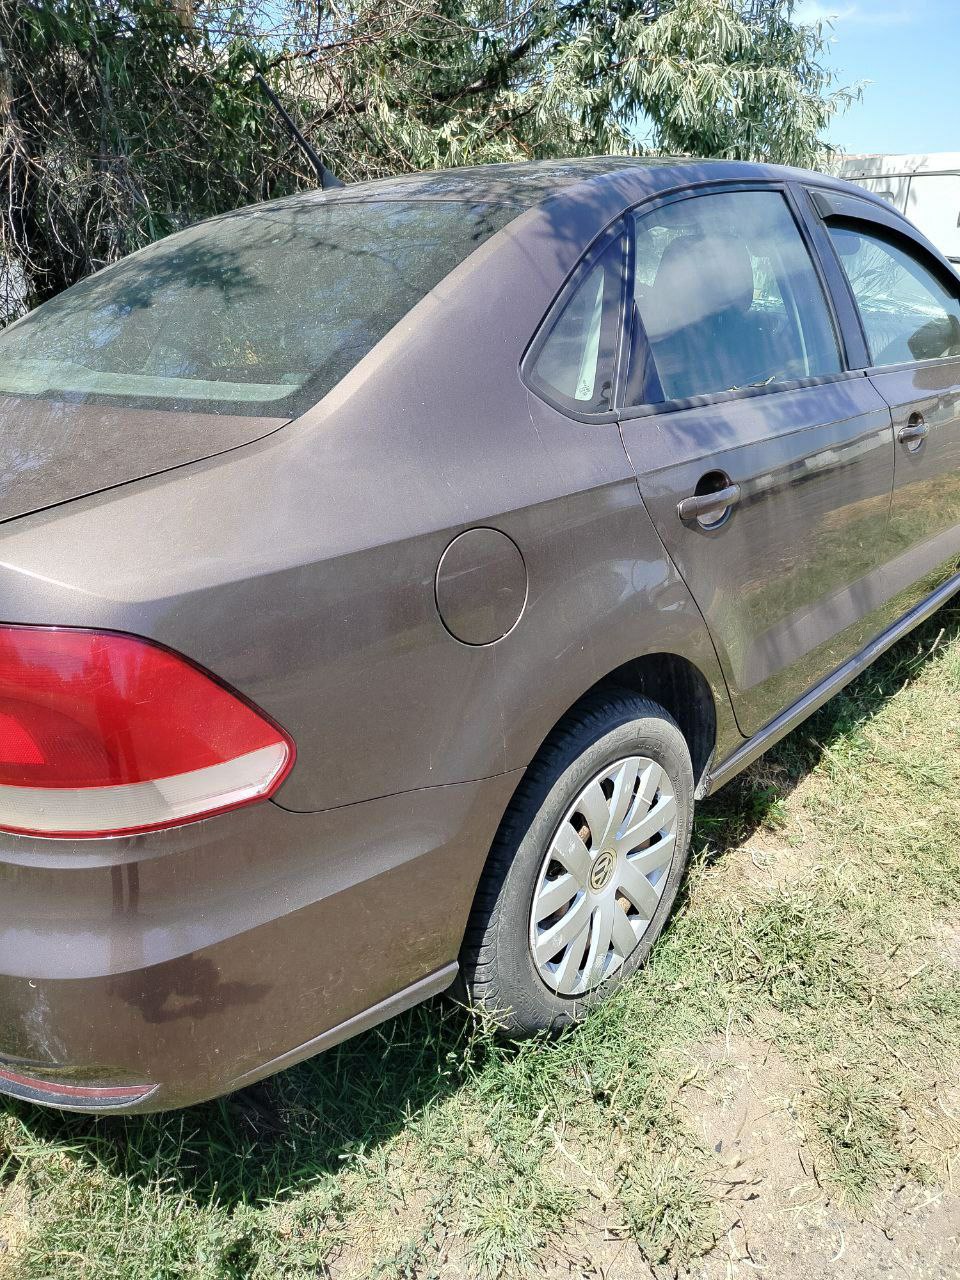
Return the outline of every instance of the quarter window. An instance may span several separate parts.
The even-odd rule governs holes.
[[[643,329],[632,356],[627,399],[635,404],[651,397],[647,357],[651,357],[664,399],[670,400],[834,374],[842,368],[836,336],[818,276],[783,195],[772,191],[739,191],[687,198],[635,217],[635,308]]]
[[[592,267],[588,268],[555,321],[535,360],[532,371],[533,379],[550,399],[581,412],[601,412],[611,408],[616,346],[623,281],[624,244],[621,237],[611,243]]]
[[[829,231],[851,286],[861,317],[873,366],[881,366],[960,355],[960,303],[952,292],[914,256],[894,242],[858,228],[832,224]]]

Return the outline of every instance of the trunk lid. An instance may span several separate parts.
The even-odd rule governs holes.
[[[0,522],[212,456],[263,437],[283,426],[289,419],[146,409],[73,403],[0,394]]]

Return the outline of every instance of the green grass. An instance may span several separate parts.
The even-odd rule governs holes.
[[[940,614],[700,810],[684,897],[648,968],[582,1025],[558,1040],[506,1045],[449,1000],[437,1000],[243,1094],[170,1116],[95,1121],[6,1104],[0,1114],[0,1276],[4,1280],[297,1280],[308,1277],[466,1277],[556,1273],[613,1245],[661,1273],[713,1249],[732,1223],[725,1160],[703,1137],[698,1099],[716,1084],[723,1046],[756,1047],[775,1058],[804,1168],[813,1168],[819,1195],[840,1213],[868,1214],[901,1186],[947,1187],[960,1144],[952,1087],[960,1077],[960,970],[943,943],[960,897],[960,609]]]

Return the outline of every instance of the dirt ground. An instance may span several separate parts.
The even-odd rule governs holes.
[[[566,1255],[542,1274],[552,1279],[570,1275],[589,1280],[877,1280],[912,1277],[918,1280],[958,1280],[960,1276],[960,1187],[900,1185],[867,1215],[841,1207],[822,1185],[798,1120],[795,1099],[815,1082],[799,1080],[769,1047],[730,1037],[705,1050],[702,1076],[685,1090],[681,1101],[693,1129],[716,1154],[714,1187],[724,1221],[714,1249],[687,1269],[650,1265],[641,1258],[635,1242],[616,1229],[601,1208],[595,1221],[582,1223],[578,1248],[567,1246]],[[955,1115],[960,1116],[960,1082],[948,1093]]]

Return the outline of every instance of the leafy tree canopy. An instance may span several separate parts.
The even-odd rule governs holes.
[[[821,60],[825,42],[820,28],[794,22],[791,0],[497,0],[0,0],[0,318],[51,295],[94,269],[196,218],[314,184],[315,176],[252,77],[261,71],[333,170],[348,181],[413,169],[534,157],[651,150],[813,165],[822,153],[824,127],[850,94],[834,88]]]

